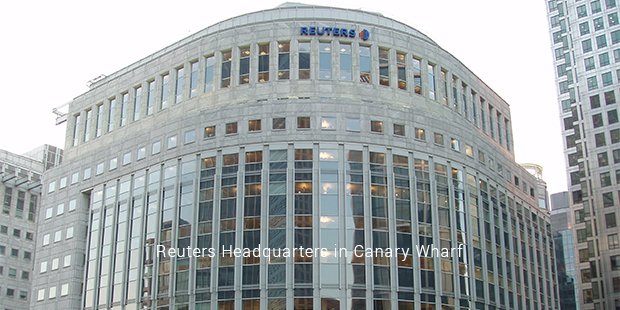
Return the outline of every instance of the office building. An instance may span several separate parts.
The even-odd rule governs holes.
[[[206,28],[97,81],[68,105],[65,162],[45,175],[43,211],[39,219],[32,309],[464,309],[558,309],[549,213],[538,208],[536,178],[515,163],[509,105],[457,59],[416,29],[376,13],[287,3],[279,7],[235,17]],[[389,249],[412,249],[431,246],[458,251],[442,257],[402,251],[393,256],[381,255]],[[220,252],[222,248],[270,248],[271,252],[239,257]],[[187,254],[189,249],[215,249],[215,256]],[[325,249],[309,255],[297,249]],[[59,262],[57,271],[48,267],[53,261]]]
[[[578,299],[580,289],[577,285],[575,251],[574,252],[575,245],[572,228],[574,224],[572,213],[569,207],[569,199],[568,192],[562,192],[551,195],[551,225],[553,234],[554,242],[558,286],[560,298],[560,309],[565,310],[575,310],[580,309]]]
[[[620,126],[618,122],[617,99],[619,95],[620,43],[619,8],[616,0],[601,0],[587,1],[547,1],[550,31],[556,71],[556,78],[566,161],[570,208],[574,214],[575,247],[577,260],[577,286],[580,290],[579,297],[584,309],[620,309],[620,244],[618,240],[618,225],[620,178]]]

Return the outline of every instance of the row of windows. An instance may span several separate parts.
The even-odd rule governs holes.
[[[323,116],[317,119],[307,116],[300,116],[293,119],[296,130],[310,130],[317,126],[323,131],[344,130],[350,132],[360,132],[367,129],[370,133],[379,134],[387,133],[386,124],[383,120],[370,120],[364,124],[360,118],[346,117],[342,120],[334,116]],[[239,134],[240,127],[248,133],[261,132],[264,128],[262,119],[252,119],[247,121],[247,126],[239,126],[239,122],[229,122],[220,127],[212,124],[203,128],[203,139],[215,138],[218,134],[218,128],[222,128],[219,134],[230,135]],[[447,138],[441,133],[434,132],[430,139],[435,145],[442,146],[448,144],[451,149],[457,152],[463,152],[470,158],[474,158],[474,147],[469,144],[462,145],[460,139],[453,137]],[[513,181],[510,171],[504,169],[502,165],[491,157],[487,157],[484,151],[478,150],[478,159],[481,164],[489,166],[491,170],[495,171],[519,187],[519,178],[515,176]],[[407,137],[412,135],[403,123],[391,123],[391,133],[396,137]],[[271,131],[283,131],[287,129],[287,117],[275,117],[270,120]],[[187,145],[196,142],[196,130],[190,129],[183,132],[183,144]],[[412,134],[417,141],[428,141],[426,129],[415,127]],[[178,135],[171,135],[166,138],[166,151],[176,148],[178,144]],[[162,140],[157,140],[151,144],[150,151],[151,155],[159,154],[162,149]],[[112,171],[118,169],[118,158],[114,157],[107,162],[107,170]],[[133,152],[129,151],[122,155],[122,166],[132,163]],[[135,153],[136,161],[144,159],[146,155],[146,146],[141,146]],[[106,170],[106,162],[99,162],[95,168],[95,175],[102,175]],[[84,169],[82,180],[91,179],[92,171],[90,167]],[[522,182],[522,189],[526,194],[533,195],[533,188]],[[79,177],[79,172],[74,172],[71,177],[71,184],[77,184]],[[51,181],[48,186],[48,193],[54,192],[56,181]],[[53,208],[48,208],[46,212],[46,219],[53,217]],[[64,203],[57,207],[57,215],[64,213]],[[75,210],[75,200],[69,202],[69,211]],[[61,183],[68,177],[60,177]]]
[[[62,234],[63,230],[57,230],[53,235],[53,240],[51,240],[51,234],[44,234],[42,240],[42,246],[46,246],[50,244],[51,242],[56,243],[62,241]],[[72,227],[67,227],[65,231],[65,241],[74,237],[74,228]]]
[[[10,253],[7,253],[7,249],[5,245],[0,245],[0,256],[9,256],[13,258],[19,258],[20,256],[20,250],[17,248],[12,248],[10,249]],[[32,252],[28,251],[22,250],[22,258],[25,260],[31,260],[32,258]]]
[[[8,287],[6,289],[2,289],[0,286],[0,297],[2,297],[2,293],[4,292],[4,297],[12,299],[16,299],[16,298],[21,301],[27,301],[28,299],[28,292],[23,290],[19,290],[19,294],[16,289]]]
[[[588,6],[592,15],[602,12],[602,9],[601,0],[590,1],[589,5],[587,4],[583,4],[576,7],[577,15],[580,19],[581,18],[588,16]],[[611,9],[616,7],[616,1],[614,0],[608,0],[604,1],[606,2],[605,6],[607,9]]]
[[[14,279],[29,280],[30,278],[30,272],[25,270],[21,271],[21,275],[19,278],[19,270],[9,267],[6,276],[10,279]],[[4,266],[0,266],[0,277],[4,276]]]
[[[594,91],[601,88],[614,85],[614,81],[612,71],[611,71],[600,74],[600,81],[598,75],[588,77],[586,81],[587,85],[588,91]],[[620,83],[620,69],[617,69],[616,74],[618,83]]]
[[[596,69],[596,61],[597,59],[600,67],[605,67],[611,64],[610,56],[608,52],[600,54],[595,58],[595,56],[592,56],[584,58],[584,65],[585,71],[590,71]],[[620,49],[615,49],[613,52],[613,58],[615,63],[620,63]]]
[[[30,194],[26,191],[19,190],[18,188],[8,187],[3,187],[4,191],[2,198],[2,215],[11,216],[20,219],[26,219],[31,222],[34,222],[37,210],[39,196],[34,194]],[[28,196],[30,199],[27,200]]]
[[[46,290],[46,289],[39,289],[37,292],[37,301],[41,301],[45,300],[46,296],[46,291],[48,292],[47,298],[50,299],[54,299],[57,297],[57,293],[59,293],[59,297],[64,297],[69,295],[69,285],[70,284],[67,283],[60,285],[60,292],[57,292],[57,286],[53,286]]]
[[[14,228],[12,232],[11,236],[17,238],[22,238],[22,236],[27,240],[32,241],[33,239],[33,233],[27,231],[22,234],[22,230],[20,229]],[[0,225],[0,234],[4,235],[8,235],[9,227],[5,225]]]
[[[403,52],[396,52],[388,48],[378,48],[379,68],[372,68],[371,62],[372,46],[357,45],[353,47],[359,55],[360,84],[373,83],[373,71],[379,74],[379,85],[390,86],[392,74],[388,71],[395,52],[396,67],[395,78],[397,87],[404,90],[411,88],[415,94],[427,96],[452,108],[504,147],[511,149],[509,121],[500,112],[494,113],[495,108],[466,84],[443,68],[431,63],[424,65],[421,59]],[[169,98],[176,98],[175,104],[187,96],[183,95],[185,90],[184,75],[184,66],[180,66],[128,91],[126,91],[74,116],[73,123],[73,145],[101,136],[106,128],[108,132],[125,125],[128,114],[133,114],[133,120],[137,122],[144,114],[150,115],[154,112],[156,102],[160,111],[169,107]],[[249,65],[253,55],[258,51],[258,83],[269,81],[269,43],[259,44],[255,52],[254,45],[221,51],[216,55],[211,55],[199,60],[192,60],[188,66],[191,70],[189,92],[190,98],[198,94],[198,89],[204,89],[205,93],[215,89],[215,56],[220,59],[220,88],[231,87],[232,63],[235,57],[239,58],[239,85],[250,83],[253,67]],[[332,71],[340,70],[339,79],[352,80],[352,49],[350,43],[334,42],[319,42],[319,79],[333,79]],[[311,79],[311,58],[313,42],[299,42],[298,47],[299,60],[298,67],[299,79]],[[290,76],[290,42],[278,42],[278,57],[271,57],[279,62],[277,80],[288,80]],[[177,78],[176,89],[180,96],[175,97],[171,94],[170,71]],[[335,50],[339,51],[339,57],[331,57]],[[338,64],[332,67],[332,59],[337,59]],[[497,115],[497,138],[494,120]],[[144,97],[142,92],[143,88],[149,90]],[[202,65],[204,63],[204,74],[200,74]],[[122,98],[121,103],[117,105],[117,97]],[[428,91],[424,94],[422,82]],[[200,82],[204,83],[204,87],[198,87]],[[146,104],[146,112],[141,108]]]
[[[60,203],[62,204],[59,204],[55,207],[50,207],[46,209],[45,219],[47,220],[53,218],[54,214],[54,210],[56,210],[56,214],[55,215],[58,216],[63,215],[65,212],[65,203]],[[76,199],[73,199],[68,202],[67,212],[71,212],[76,210],[76,206],[77,204]]]
[[[49,267],[49,271],[53,271],[57,270],[61,267],[60,264],[60,258],[53,258],[50,262],[46,261],[41,262],[40,264],[39,273],[42,274],[47,272]],[[70,254],[64,256],[62,262],[62,268],[66,268],[71,266],[71,260],[72,256]]]

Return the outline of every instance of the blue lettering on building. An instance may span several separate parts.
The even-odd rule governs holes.
[[[300,26],[300,35],[305,36],[331,36],[335,37],[356,38],[356,30],[352,29],[336,27],[328,27],[306,26]],[[370,34],[368,30],[364,29],[359,32],[359,37],[365,41],[369,39]]]

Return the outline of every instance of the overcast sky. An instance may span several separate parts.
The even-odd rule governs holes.
[[[275,7],[285,1],[166,1],[142,0],[120,1],[29,1],[1,1],[0,6],[0,39],[3,47],[0,51],[0,88],[2,95],[0,118],[0,149],[22,153],[46,143],[64,147],[65,126],[55,126],[52,109],[66,103],[87,90],[86,82],[100,74],[110,74],[170,44],[219,21],[245,13]],[[378,12],[418,29],[460,60],[511,105],[516,158],[519,163],[530,162],[542,165],[550,194],[567,189],[554,75],[544,1],[450,0],[421,0],[399,1],[363,1],[315,0],[307,4],[326,5]]]

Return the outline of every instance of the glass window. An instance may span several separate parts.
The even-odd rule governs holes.
[[[73,144],[71,145],[75,146],[78,145],[81,121],[81,116],[82,115],[78,114],[73,116]],[[87,140],[87,134],[86,134],[85,132],[84,139]],[[90,112],[92,110],[88,110],[86,113]]]
[[[384,129],[383,125],[383,121],[370,120],[372,121],[370,122],[371,128],[371,132],[379,133],[383,133]]]
[[[116,102],[116,98],[113,98],[109,100],[108,119],[108,126],[107,131],[110,132],[115,128],[116,119],[115,121],[116,113],[116,109],[117,107]]]
[[[459,140],[455,138],[451,138],[451,142],[450,144],[452,149],[456,151],[460,151],[460,145]]]
[[[360,83],[372,83],[371,70],[371,50],[369,46],[364,46],[360,45],[359,49]]]
[[[603,35],[597,36],[596,39],[597,48],[602,48],[607,47],[607,42],[606,37],[603,33]]]
[[[616,0],[605,0],[606,4],[606,7],[609,9],[615,7],[616,7]]]
[[[216,132],[216,126],[214,125],[210,126],[208,126],[204,128],[204,138],[213,137],[215,136]]]
[[[434,133],[434,143],[440,145],[444,146],[444,138],[443,134],[438,133]]]
[[[428,85],[429,89],[428,93],[429,97],[432,101],[436,99],[435,92],[436,94],[435,79],[435,75],[434,71],[436,66],[432,64],[428,64],[427,68],[428,72],[427,71],[428,79]]]
[[[594,57],[588,57],[584,59],[584,64],[586,72],[587,71],[595,69],[596,66],[595,63]]]
[[[176,81],[175,90],[176,94],[175,99],[175,103],[177,103],[181,102],[184,98],[185,78],[185,69],[182,67],[178,68],[177,67],[176,73],[177,77]]]
[[[607,116],[608,122],[609,124],[613,124],[618,122],[618,115],[617,110],[609,110],[611,111],[607,111]]]
[[[297,128],[300,129],[307,129],[311,128],[310,117],[297,117]]]
[[[160,153],[161,149],[161,141],[156,141],[152,143],[152,148],[151,153],[152,155]]]
[[[587,39],[583,41],[582,42],[582,49],[584,54],[588,52],[592,51],[592,43],[591,39]]]
[[[195,61],[190,63],[190,67],[191,71],[190,76],[190,98],[192,98],[196,96],[198,91],[197,86],[198,88],[199,61]]]
[[[289,79],[290,75],[290,42],[278,42],[278,80],[285,80]]]
[[[139,120],[141,116],[142,96],[142,88],[143,87],[139,86],[135,88],[134,89],[134,101],[133,106],[134,110],[133,121],[135,121]]]
[[[603,86],[608,86],[613,84],[613,77],[611,72],[606,72],[601,75],[602,81]]]
[[[587,21],[580,24],[579,25],[580,34],[583,36],[588,34],[590,33],[589,26],[588,22]]]
[[[327,80],[331,79],[332,67],[332,58],[331,53],[332,49],[331,46],[331,42],[319,42],[319,79],[323,80]]]
[[[340,50],[340,80],[344,80],[351,81],[352,79],[352,52],[350,43],[345,43],[339,42]]]
[[[616,30],[610,33],[611,36],[612,44],[616,44],[620,42],[620,30]]]
[[[269,81],[269,60],[270,48],[269,43],[259,44],[258,69],[258,81],[260,83]]]
[[[161,76],[162,81],[161,98],[160,97],[161,102],[160,106],[161,110],[162,110],[168,107],[169,103],[170,91],[170,75],[167,73]]]
[[[425,129],[419,128],[415,128],[415,139],[422,140],[426,141],[425,133]]]
[[[261,131],[261,120],[259,119],[255,119],[257,120],[249,120],[248,123],[248,131],[252,132]]]
[[[100,104],[96,106],[97,111],[97,115],[96,128],[95,133],[96,131],[96,137],[100,137],[102,134],[103,133],[102,130],[104,114],[104,109],[103,104]]]
[[[593,22],[595,31],[601,30],[604,29],[604,24],[603,17],[600,17],[593,19]]]
[[[590,3],[591,7],[592,14],[595,14],[601,12],[601,5],[600,0],[595,0]]]
[[[335,130],[336,128],[336,118],[327,116],[328,117],[322,117],[321,120],[321,129],[326,130]]]
[[[184,132],[184,144],[187,144],[194,143],[196,139],[196,131],[192,129]]]
[[[602,67],[606,66],[610,64],[610,60],[609,55],[608,53],[604,53],[599,55],[599,63],[601,67]]]
[[[117,167],[117,159],[116,157],[111,159],[110,160],[109,165],[109,169],[110,171],[116,169]]]
[[[226,123],[226,134],[237,134],[238,130],[237,122]]]
[[[176,147],[177,145],[177,136],[176,135],[168,137],[167,142],[167,148],[168,150]]]
[[[250,48],[251,47],[248,46],[244,47],[240,47],[239,50],[240,55],[239,64],[239,84],[248,84],[250,80]]]
[[[413,60],[413,66],[414,86],[414,92],[417,94],[422,94],[422,89],[421,68],[421,60],[414,57]]]
[[[608,15],[608,19],[609,27],[615,26],[615,25],[619,24],[618,13],[613,13]]]
[[[616,223],[616,214],[614,213],[607,213],[609,214],[605,214],[606,229],[607,228],[614,228],[617,226]]]
[[[299,42],[299,47],[298,45],[299,51],[299,79],[301,80],[310,79],[310,68],[311,64],[310,59],[310,42]]]
[[[587,78],[587,82],[588,90],[594,90],[598,88],[597,78],[596,76],[592,76],[592,77]]]
[[[347,118],[346,121],[346,129],[347,131],[360,132],[361,128],[361,123],[359,118]]]
[[[140,160],[145,158],[146,152],[146,148],[144,147],[140,147],[137,151],[136,160]]]
[[[121,100],[120,117],[120,127],[122,127],[126,125],[127,119],[127,113],[129,101],[129,94],[124,92],[121,96]]]
[[[582,5],[577,7],[577,14],[579,18],[587,16],[587,9],[586,5]]]
[[[66,229],[66,232],[65,239],[69,239],[73,238],[74,231],[73,227],[70,227]]]
[[[395,123],[394,125],[393,123],[393,134],[399,136],[405,136],[406,134],[405,129],[405,125],[403,124],[399,124]]]
[[[282,117],[277,117],[279,118],[273,118],[272,121],[272,129],[275,130],[282,130],[286,129],[286,118]]]
[[[465,154],[469,157],[473,158],[474,154],[473,156],[473,147],[471,145],[467,145],[466,143],[465,148]]]
[[[601,114],[599,113],[594,115],[593,114],[592,119],[594,128],[600,127],[604,125],[603,120],[603,118]]]
[[[379,83],[380,85],[389,86],[390,84],[389,62],[389,58],[390,50],[386,48],[379,48]]]
[[[215,58],[214,54],[206,57],[205,64],[205,90],[204,88],[205,93],[211,92],[214,88],[214,82],[215,62]]]
[[[122,164],[123,166],[128,164],[131,163],[132,152],[128,152],[124,154],[122,160]]]
[[[222,51],[221,72],[221,87],[224,88],[229,87],[231,83],[230,82],[231,76],[232,54],[232,50],[228,50],[226,51]]]
[[[154,111],[155,95],[155,93],[156,85],[154,80],[148,82],[147,104],[147,109],[146,114],[148,115],[152,115]]]

